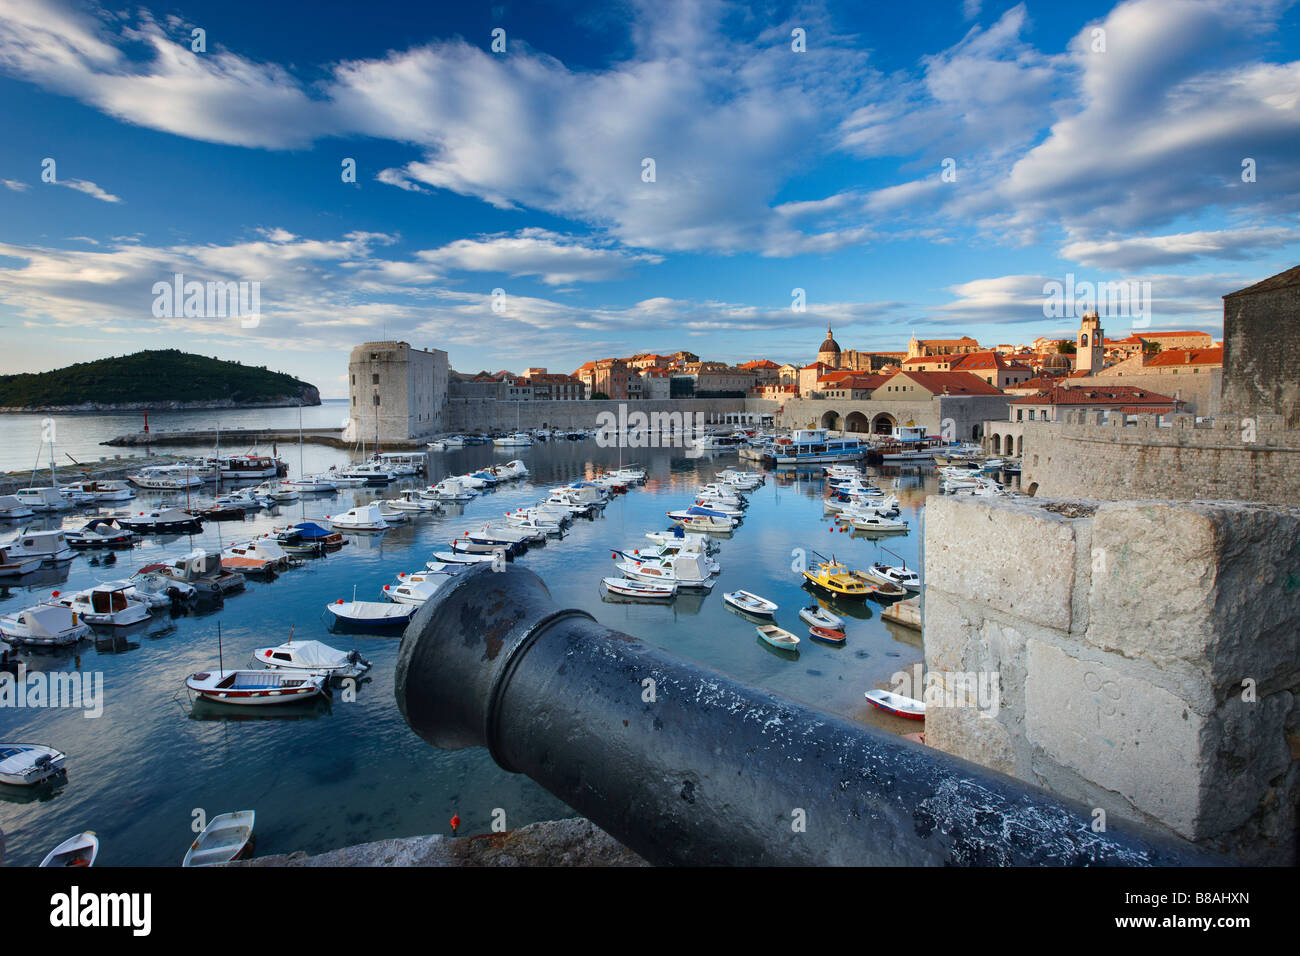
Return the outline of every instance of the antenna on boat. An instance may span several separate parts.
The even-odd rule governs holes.
[[[894,552],[882,546],[880,549],[881,550],[899,560],[902,564],[901,566],[906,570],[906,565],[905,561],[901,556]]]
[[[221,624],[219,620],[217,623],[218,629],[219,655],[219,671],[224,674],[223,652],[222,645]]]

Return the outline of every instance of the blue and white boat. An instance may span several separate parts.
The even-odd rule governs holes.
[[[778,440],[771,448],[773,458],[778,465],[797,465],[856,460],[864,457],[870,446],[859,438],[846,436],[830,437],[826,429],[796,429],[788,441]]]

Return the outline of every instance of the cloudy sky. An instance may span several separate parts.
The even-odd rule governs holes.
[[[1300,10],[1273,0],[1131,0],[1119,4],[958,0],[930,4],[650,2],[342,3],[193,2],[122,7],[64,0],[0,0],[0,372],[44,369],[145,348],[174,347],[288,370],[342,397],[348,348],[368,339],[396,338],[449,351],[453,368],[573,368],[590,357],[684,348],[721,360],[811,361],[828,322],[843,348],[902,349],[912,334],[1016,343],[1077,327],[1077,320],[1044,317],[1045,282],[1150,282],[1150,327],[1221,330],[1221,295],[1300,262]],[[156,317],[154,285],[178,273],[191,280],[260,282],[260,318]],[[1133,317],[1110,315],[1106,332],[1127,335]]]

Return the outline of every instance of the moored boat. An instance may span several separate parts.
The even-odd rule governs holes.
[[[94,865],[99,849],[99,840],[94,831],[86,831],[61,843],[44,858],[39,867],[44,868],[74,867],[79,868],[88,868]]]
[[[867,701],[880,710],[905,718],[915,720],[925,720],[925,704],[921,701],[884,690],[872,690],[864,694]]]
[[[54,748],[37,744],[0,742],[0,783],[18,786],[34,786],[59,775],[65,770],[66,755]]]
[[[91,636],[90,626],[71,608],[62,604],[44,603],[0,617],[0,638],[12,645],[59,647],[76,643]]]
[[[832,630],[843,630],[844,620],[816,604],[800,609],[799,618],[812,627],[819,627]]]
[[[362,676],[372,665],[355,650],[345,652],[314,640],[293,642],[292,638],[287,642],[275,647],[258,648],[253,651],[252,658],[254,662],[274,669],[343,678]]]
[[[675,596],[677,592],[677,584],[672,582],[647,582],[611,577],[601,578],[601,583],[607,592],[614,595],[641,600],[666,600]]]
[[[255,812],[250,810],[224,814],[214,817],[192,843],[182,862],[183,867],[198,867],[229,863],[250,854],[254,838]]]
[[[778,609],[778,604],[751,592],[743,590],[738,590],[733,592],[724,593],[723,598],[726,604],[747,614],[762,617],[772,617]]]
[[[367,630],[376,630],[381,631],[404,628],[419,607],[415,604],[404,604],[391,602],[347,601],[340,599],[326,606],[336,625],[344,629]]]
[[[186,687],[202,698],[216,702],[243,706],[280,704],[314,697],[326,692],[326,677],[275,670],[213,670],[194,674],[186,679]]]
[[[790,651],[797,650],[800,640],[798,636],[773,624],[771,625],[760,625],[755,629],[762,640],[771,646],[780,650]]]
[[[815,625],[809,627],[809,636],[814,639],[832,645],[843,645],[846,641],[846,634],[841,630]]]

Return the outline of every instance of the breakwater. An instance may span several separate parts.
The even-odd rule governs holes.
[[[116,436],[100,444],[112,447],[135,447],[193,445],[224,443],[229,447],[243,447],[274,442],[283,443],[296,443],[301,436],[302,441],[336,447],[350,447],[352,443],[342,441],[342,428],[313,428],[304,430],[292,429],[249,429],[229,430],[203,429],[172,429],[129,433]]]

